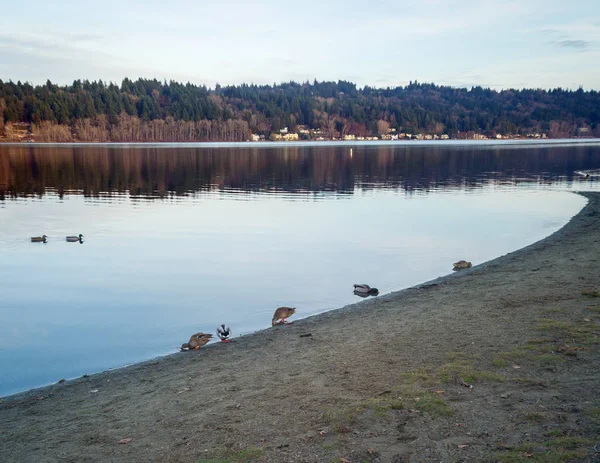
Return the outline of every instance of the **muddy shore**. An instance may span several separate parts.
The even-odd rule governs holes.
[[[391,462],[600,461],[600,197],[600,193],[585,193],[589,204],[563,228],[542,241],[489,262],[401,291],[377,297],[333,311],[238,338],[228,344],[218,344],[0,399],[0,462],[201,462],[205,463],[268,462]]]

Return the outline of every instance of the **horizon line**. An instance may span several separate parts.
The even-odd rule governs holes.
[[[330,83],[338,85],[342,83],[350,84],[354,86],[356,91],[364,91],[366,88],[380,91],[393,90],[400,88],[405,89],[412,86],[429,85],[440,88],[448,88],[458,90],[465,90],[470,91],[475,88],[499,93],[505,91],[550,91],[557,90],[573,92],[580,90],[587,93],[600,91],[600,89],[593,88],[585,89],[583,85],[579,85],[576,90],[572,87],[507,87],[498,89],[487,86],[478,85],[464,86],[455,86],[448,84],[440,84],[433,82],[413,80],[409,80],[408,84],[403,85],[380,87],[365,84],[361,88],[353,81],[340,79],[336,80],[318,80],[314,77],[312,83],[308,80],[304,81],[297,81],[291,80],[276,82],[269,84],[265,84],[250,82],[245,82],[234,84],[228,84],[222,85],[216,82],[214,86],[210,86],[205,83],[196,83],[189,81],[152,77],[154,78],[142,77],[132,78],[125,76],[119,82],[111,80],[104,80],[100,78],[96,80],[91,80],[87,78],[83,78],[75,79],[70,83],[65,84],[53,82],[48,78],[44,83],[34,83],[28,80],[24,81],[19,80],[13,81],[10,77],[7,81],[0,78],[0,82],[5,84],[10,83],[17,85],[29,85],[33,87],[43,87],[49,83],[59,87],[72,87],[75,82],[83,83],[87,82],[91,84],[97,83],[101,83],[107,86],[114,85],[120,87],[126,79],[134,83],[141,80],[148,81],[156,81],[162,84],[168,85],[172,83],[184,85],[190,85],[198,87],[204,87],[209,91],[217,91],[217,88],[240,87],[244,85],[252,87],[263,87],[276,88],[288,84],[295,84],[301,86],[307,85],[312,86],[316,84]]]

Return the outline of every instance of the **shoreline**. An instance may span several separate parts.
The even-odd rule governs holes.
[[[536,453],[553,450],[548,432],[560,431],[560,437],[578,438],[576,461],[594,461],[593,440],[596,412],[600,418],[600,404],[591,384],[600,380],[598,349],[600,325],[599,299],[584,297],[582,291],[598,290],[600,267],[597,245],[600,240],[600,193],[579,193],[589,201],[565,226],[540,241],[464,271],[453,273],[404,289],[299,320],[290,326],[270,328],[235,338],[229,345],[213,344],[196,352],[179,353],[0,398],[0,455],[3,461],[59,461],[87,456],[83,461],[202,461],[212,458],[227,458],[231,461],[324,461],[369,458],[373,461],[426,461],[464,457],[479,461],[495,461],[491,455],[520,450],[528,441],[537,442]],[[124,446],[116,443],[122,438],[134,439]],[[510,437],[498,444],[503,429]]]
[[[0,140],[0,146],[30,146],[34,147],[69,146],[83,147],[88,146],[125,147],[165,147],[169,146],[186,147],[226,147],[249,146],[264,148],[269,147],[298,147],[310,145],[315,146],[396,146],[431,146],[494,145],[504,146],[519,145],[548,145],[552,146],[563,145],[577,145],[596,144],[600,143],[600,138],[553,138],[539,139],[518,138],[514,139],[473,139],[425,140],[315,140],[281,141],[206,141],[174,142],[170,141],[128,142],[96,142],[84,141],[62,142],[42,142],[6,141]]]

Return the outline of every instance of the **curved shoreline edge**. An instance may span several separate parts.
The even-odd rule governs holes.
[[[582,295],[585,290],[599,290],[600,193],[578,192],[589,201],[565,226],[540,241],[476,266],[385,295],[298,320],[293,325],[266,329],[240,337],[228,345],[215,344],[188,354],[174,354],[55,385],[34,389],[0,399],[0,431],[0,451],[3,461],[56,461],[86,455],[90,461],[201,461],[245,449],[261,451],[255,461],[332,461],[324,442],[335,447],[336,459],[375,447],[384,462],[399,454],[411,461],[428,461],[468,456],[476,461],[484,461],[489,452],[505,451],[495,444],[504,431],[507,445],[542,441],[550,430],[589,441],[595,435],[594,412],[600,416],[600,405],[593,386],[600,380],[598,341],[600,300]],[[383,416],[365,412],[367,404],[393,393],[410,372],[438,370],[448,366],[448,354],[470,361],[470,367],[504,377],[496,382],[482,379],[470,391],[461,386],[465,373],[433,387],[444,388],[445,400],[454,410],[451,418],[420,413],[414,401],[404,403]],[[587,336],[587,343],[570,341],[558,334],[565,326]],[[546,336],[549,349],[529,358],[525,348],[533,341],[541,345]],[[560,343],[581,346],[572,356],[559,356]],[[347,424],[344,417],[348,410],[361,409]],[[501,367],[493,362],[501,354],[510,360]],[[127,436],[135,440],[125,446],[114,444]],[[581,461],[592,461],[593,453],[581,454]],[[403,421],[402,433],[395,420]]]
[[[590,203],[590,196],[594,197],[597,193],[573,191],[572,194],[577,194],[588,199],[588,201],[579,212],[569,219],[565,225],[551,234],[531,244],[477,265],[468,269],[450,273],[409,287],[383,294],[374,298],[369,298],[355,302],[333,309],[296,320],[293,324],[299,325],[304,322],[313,323],[319,323],[325,320],[327,316],[340,314],[346,311],[359,310],[363,308],[368,308],[370,304],[377,305],[381,302],[387,303],[413,290],[425,289],[444,284],[471,273],[484,270],[490,266],[494,267],[502,264],[504,259],[512,255],[535,249],[538,245],[543,246],[546,241],[554,237],[570,225],[573,220],[583,213]],[[141,367],[148,363],[153,364],[158,361],[168,361],[175,356],[179,356],[182,352],[173,352],[137,362],[92,373],[86,374],[82,377],[66,379],[65,383],[73,383],[83,379],[110,373],[116,374],[126,369]],[[29,389],[5,396],[0,396],[0,403],[38,392],[42,393],[47,389],[51,389],[57,386],[57,382]],[[265,328],[233,338],[238,342],[252,337],[264,335],[273,328]],[[203,352],[212,348],[218,348],[219,343],[212,343],[202,348]],[[597,194],[600,201],[600,193]]]

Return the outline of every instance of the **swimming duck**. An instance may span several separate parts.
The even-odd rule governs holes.
[[[453,271],[455,271],[469,268],[472,266],[471,262],[470,262],[463,260],[459,260],[459,261],[454,263],[453,266]]]
[[[221,324],[217,329],[217,334],[218,336],[221,340],[221,342],[229,342],[229,338],[231,334],[231,330],[230,329],[227,325],[223,324]]]
[[[291,322],[286,322],[286,318],[288,318],[294,314],[296,310],[295,308],[287,307],[278,307],[275,312],[272,319],[272,327],[276,324],[285,324]]]
[[[197,350],[209,342],[213,336],[212,334],[199,332],[192,335],[187,343],[182,344],[181,349],[182,351],[189,350]]]
[[[31,242],[41,242],[46,243],[47,241],[47,235],[43,234],[45,235],[35,237],[31,237]]]
[[[379,294],[379,290],[377,288],[373,288],[366,284],[354,284],[354,294],[363,297],[369,296],[370,295],[375,296]]]
[[[81,242],[83,237],[82,233],[77,236],[67,236],[66,239],[67,242]]]

